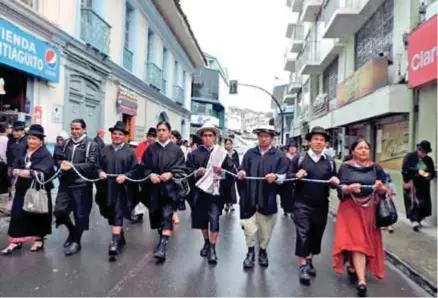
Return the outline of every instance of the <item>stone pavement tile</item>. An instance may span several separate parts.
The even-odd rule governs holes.
[[[397,205],[399,213],[399,220],[394,226],[394,233],[392,234],[385,232],[383,234],[384,246],[386,250],[394,255],[403,262],[407,263],[410,267],[430,281],[436,288],[437,280],[437,231],[436,227],[429,226],[425,227],[421,232],[414,232],[409,223],[405,218],[404,212],[400,212],[400,207]],[[335,215],[339,202],[336,192],[332,191],[330,201],[330,209]]]

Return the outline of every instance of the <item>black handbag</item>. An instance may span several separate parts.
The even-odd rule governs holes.
[[[376,225],[380,228],[389,226],[394,224],[398,220],[398,216],[396,208],[394,203],[391,197],[387,195],[385,195],[385,197],[380,199],[379,201],[376,205]]]

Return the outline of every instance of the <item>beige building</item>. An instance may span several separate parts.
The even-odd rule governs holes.
[[[192,74],[196,68],[205,65],[204,56],[177,1],[103,0],[12,0],[0,2],[0,30],[13,31],[10,39],[7,34],[0,34],[0,42],[19,53],[16,59],[13,52],[0,51],[8,60],[0,59],[0,77],[4,78],[6,93],[1,112],[9,112],[8,108],[17,113],[16,117],[41,124],[47,129],[49,143],[54,143],[56,134],[63,130],[69,131],[69,122],[75,118],[82,118],[87,122],[89,136],[94,136],[98,128],[108,128],[118,120],[124,121],[130,127],[131,139],[143,140],[145,131],[160,120],[168,120],[174,129],[180,130],[184,137],[188,138],[190,123],[190,101]],[[35,38],[36,49],[33,54],[22,41],[27,33],[30,41]],[[30,58],[21,58],[20,53],[28,53]],[[14,117],[6,115],[2,121],[8,121]],[[48,54],[44,45],[54,50]],[[29,65],[32,59],[36,60],[35,65]],[[5,70],[1,69],[6,60]]]

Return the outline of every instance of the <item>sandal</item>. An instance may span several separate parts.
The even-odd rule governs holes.
[[[19,243],[13,243],[9,244],[9,246],[2,251],[2,254],[5,255],[10,255],[14,252],[12,251],[18,250],[22,248],[22,244],[21,242]]]
[[[45,242],[44,241],[44,240],[39,240],[35,241],[33,245],[30,249],[31,252],[37,252],[44,249]]]

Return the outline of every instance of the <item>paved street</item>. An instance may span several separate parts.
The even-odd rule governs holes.
[[[65,237],[65,231],[56,230],[48,240],[45,252],[36,254],[29,252],[27,247],[13,256],[1,257],[0,284],[0,296],[333,296],[355,296],[355,288],[348,284],[346,276],[336,275],[331,268],[331,245],[334,225],[330,222],[324,238],[324,254],[315,259],[315,265],[318,270],[318,274],[311,287],[303,287],[298,283],[296,261],[294,255],[294,226],[292,220],[279,216],[268,252],[271,263],[267,270],[256,266],[253,272],[243,272],[242,262],[246,252],[243,235],[239,225],[238,214],[222,216],[222,232],[218,249],[219,264],[214,268],[198,255],[203,242],[199,232],[190,230],[189,211],[181,213],[181,224],[176,228],[175,236],[170,243],[167,263],[156,265],[152,256],[152,251],[157,239],[156,233],[150,230],[148,224],[128,226],[127,235],[128,244],[124,252],[116,263],[108,263],[107,258],[107,247],[110,237],[106,222],[99,217],[94,209],[93,229],[84,236],[82,253],[69,258],[64,257],[61,247]],[[369,279],[369,296],[428,296],[425,292],[401,275],[398,271],[388,264],[385,279],[381,281]],[[4,246],[7,241],[3,234],[0,243]]]

